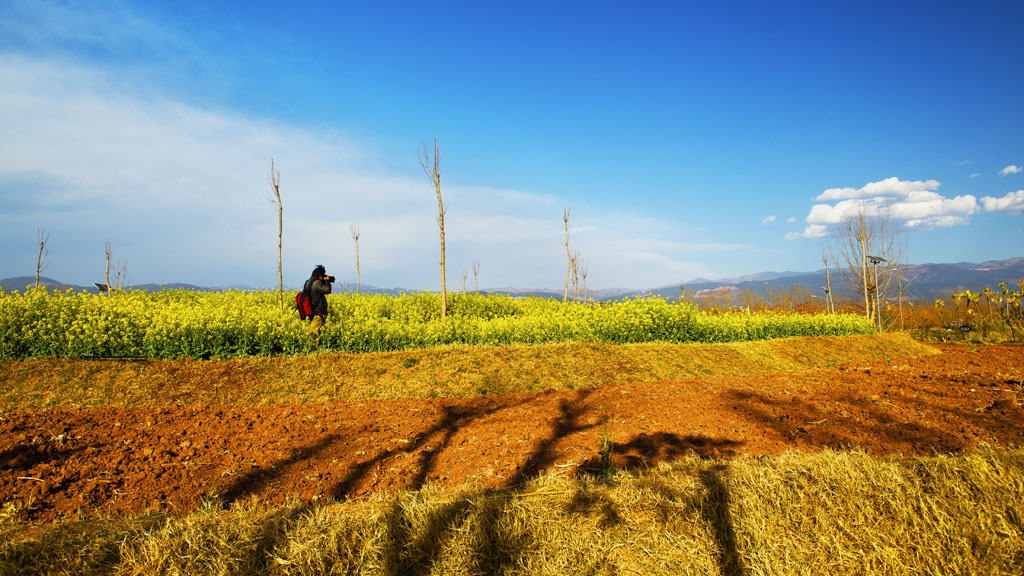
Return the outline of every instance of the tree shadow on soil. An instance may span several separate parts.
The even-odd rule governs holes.
[[[842,449],[857,446],[872,452],[910,451],[920,453],[961,451],[975,447],[971,435],[960,427],[969,424],[999,437],[1003,441],[1019,440],[1020,434],[1015,424],[1008,419],[1002,420],[968,406],[953,408],[933,403],[921,398],[888,397],[884,400],[851,393],[824,399],[820,402],[795,397],[780,399],[747,390],[731,390],[725,394],[730,408],[744,417],[772,430],[780,437],[796,444]]]
[[[625,442],[614,442],[611,447],[612,456],[610,462],[604,462],[601,455],[594,456],[580,465],[580,470],[586,473],[602,472],[605,466],[627,470],[640,470],[656,465],[661,462],[671,461],[692,454],[704,459],[734,457],[745,442],[727,439],[716,439],[700,435],[692,435],[680,436],[674,433],[661,432],[639,434]]]
[[[737,548],[737,540],[730,511],[730,497],[724,477],[727,472],[727,465],[719,464],[706,469],[700,472],[700,480],[706,491],[706,499],[701,508],[701,517],[713,530],[718,549],[717,558],[720,573],[726,576],[742,576],[745,572],[743,562]]]
[[[380,571],[387,576],[429,574],[456,538],[470,546],[471,571],[479,573],[501,573],[521,563],[525,554],[537,548],[539,536],[531,531],[510,532],[506,528],[511,500],[518,498],[528,481],[549,471],[563,454],[557,449],[562,439],[602,426],[599,418],[594,417],[598,408],[587,403],[594,390],[582,390],[558,403],[557,412],[551,417],[548,431],[534,442],[524,464],[498,488],[480,492],[479,497],[434,505],[428,510],[416,509],[415,496],[397,495],[382,518],[385,526]],[[443,407],[434,425],[418,434],[414,443],[383,451],[351,467],[345,477],[329,491],[337,501],[349,497],[387,460],[402,453],[417,454],[417,462],[408,489],[420,490],[437,466],[438,456],[460,430],[475,421],[518,405],[500,401],[485,405],[466,405],[458,402]],[[667,432],[640,433],[624,442],[613,443],[613,468],[640,469],[691,454],[707,459],[733,456],[743,442],[695,435],[682,436]],[[702,493],[686,495],[687,507],[712,529],[719,549],[717,560],[722,574],[733,576],[745,573],[736,548],[736,538],[729,510],[729,496],[724,479],[726,468],[718,465],[698,472]],[[263,490],[292,469],[343,440],[339,434],[329,434],[269,467],[260,468],[237,479],[221,497],[226,504]],[[601,490],[580,486],[571,494],[563,510],[570,516],[591,518],[602,529],[612,528],[624,520],[618,504]],[[263,562],[286,536],[280,525],[310,507],[310,503],[281,513],[286,515],[267,519],[259,542],[249,558],[255,563]],[[577,467],[580,475],[601,472],[600,446],[594,445],[595,455]],[[428,443],[436,449],[419,450]],[[595,572],[610,567],[594,565]],[[606,558],[594,562],[611,562]]]
[[[64,448],[57,448],[51,445],[43,444],[18,444],[11,448],[0,452],[0,472],[7,470],[27,471],[41,464],[59,465],[76,453],[82,451],[86,447]]]
[[[454,435],[462,428],[476,420],[514,406],[519,403],[512,404],[496,402],[485,406],[468,406],[456,404],[442,407],[442,413],[436,424],[417,434],[415,440],[406,445],[381,451],[372,457],[361,461],[352,466],[343,479],[333,486],[329,492],[332,497],[340,500],[353,495],[357,487],[371,475],[373,471],[390,458],[403,454],[412,454],[427,444],[436,445],[433,449],[420,451],[417,468],[406,487],[413,491],[422,488],[431,472],[435,469],[436,459]],[[293,451],[287,458],[275,461],[272,466],[262,466],[237,478],[219,497],[226,505],[252,494],[256,494],[265,489],[274,482],[288,475],[291,471],[305,462],[324,453],[346,439],[342,434],[332,433],[323,436],[312,444]]]

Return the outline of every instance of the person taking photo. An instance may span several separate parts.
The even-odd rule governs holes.
[[[327,275],[325,267],[318,264],[314,269],[309,279],[305,282],[303,290],[308,293],[312,312],[312,320],[309,328],[311,333],[315,336],[318,346],[319,344],[320,330],[324,324],[328,314],[327,294],[331,293],[335,277]]]

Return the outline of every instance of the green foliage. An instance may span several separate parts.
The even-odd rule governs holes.
[[[494,295],[449,295],[448,317],[441,321],[439,294],[420,293],[397,296],[342,294],[329,295],[330,311],[326,325],[321,329],[320,348],[348,352],[378,352],[448,345],[490,345],[535,344],[575,341],[618,343],[671,342],[734,342],[796,336],[864,334],[872,331],[870,321],[858,315],[826,315],[801,313],[703,314],[687,303],[671,303],[659,298],[631,299],[603,305],[585,305],[538,298],[519,299]],[[275,292],[236,291],[207,293],[172,290],[151,293],[140,291],[116,293],[111,296],[66,292],[51,293],[41,289],[0,296],[0,358],[56,357],[109,358],[214,358],[303,354],[317,349],[306,325],[292,309],[279,310]]]

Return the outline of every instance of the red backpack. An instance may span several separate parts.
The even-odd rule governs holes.
[[[296,307],[299,313],[300,319],[303,320],[312,319],[313,311],[309,292],[302,291],[297,293],[295,297]]]

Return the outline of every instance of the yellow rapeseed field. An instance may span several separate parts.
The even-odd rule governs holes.
[[[733,313],[709,315],[684,302],[672,303],[660,298],[644,298],[590,305],[539,298],[520,299],[497,295],[450,295],[448,318],[440,319],[440,294],[418,293],[397,296],[340,294],[329,295],[330,313],[322,332],[318,348],[346,352],[380,352],[448,345],[498,345],[572,342],[642,343],[647,342],[732,342],[797,336],[865,334],[872,331],[871,322],[862,316],[795,313]],[[315,350],[318,346],[292,306],[279,307],[276,293],[267,291],[198,292],[181,290],[120,292],[109,296],[78,292],[51,292],[42,289],[0,295],[0,358],[58,357],[87,358],[215,358],[303,354]]]

